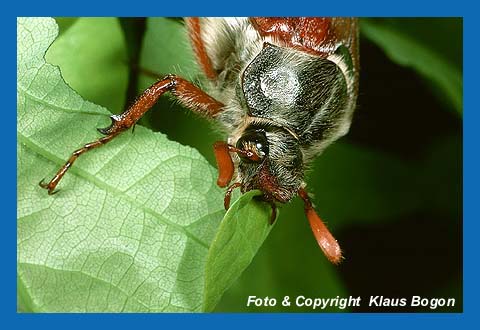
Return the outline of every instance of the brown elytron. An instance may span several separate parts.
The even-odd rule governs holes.
[[[186,24],[197,61],[209,83],[208,93],[181,77],[169,75],[158,81],[140,95],[133,105],[120,115],[111,115],[111,126],[99,130],[104,136],[75,151],[50,182],[39,184],[53,194],[58,183],[79,156],[90,150],[104,145],[121,133],[133,127],[140,118],[156,103],[160,96],[167,92],[173,95],[187,108],[220,124],[228,134],[228,142],[220,141],[213,145],[219,171],[217,183],[220,187],[227,187],[223,206],[228,209],[233,190],[239,188],[244,192],[254,189],[262,190],[263,200],[272,206],[271,223],[276,218],[276,203],[285,203],[298,195],[304,202],[306,215],[319,246],[330,261],[336,264],[343,259],[339,245],[315,211],[306,191],[303,175],[306,164],[332,142],[347,132],[355,105],[358,82],[358,33],[357,20],[353,18],[257,18],[187,18]]]

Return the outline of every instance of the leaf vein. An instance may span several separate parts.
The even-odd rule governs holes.
[[[122,191],[100,180],[89,173],[78,168],[70,168],[71,173],[89,182],[94,184],[101,189],[114,195],[119,196],[132,205],[136,207],[140,210],[151,215],[153,217],[157,219],[161,222],[175,229],[201,245],[204,248],[208,250],[209,246],[199,238],[195,236],[184,227],[178,224],[172,222],[163,217],[156,211],[141,204],[131,197],[127,195],[125,191]],[[36,144],[27,137],[20,133],[18,133],[18,137],[27,148],[60,166],[63,165],[63,161],[46,150]]]

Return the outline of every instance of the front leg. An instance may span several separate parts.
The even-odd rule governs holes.
[[[81,148],[72,153],[67,162],[61,167],[52,180],[48,183],[40,182],[41,187],[47,189],[49,194],[53,194],[57,185],[67,171],[73,164],[79,156],[92,149],[97,148],[109,142],[118,135],[133,126],[158,100],[164,93],[169,92],[176,96],[181,104],[193,111],[209,118],[214,118],[217,114],[221,112],[224,105],[213,98],[190,82],[180,77],[173,75],[169,75],[154,84],[143,92],[137,99],[134,104],[121,114],[111,116],[112,124],[108,127],[97,130],[106,136],[85,145]]]
[[[165,92],[170,92],[177,97],[180,103],[190,110],[210,118],[214,118],[222,109],[224,105],[213,98],[190,82],[180,77],[173,75],[169,75],[154,84],[143,92],[137,99],[133,105],[121,114],[111,116],[112,123],[109,127],[98,130],[103,134],[107,135],[126,130],[134,125],[158,100]]]

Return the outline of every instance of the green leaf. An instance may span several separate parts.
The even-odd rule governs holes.
[[[46,55],[47,61],[60,67],[63,77],[68,84],[85,99],[106,107],[115,112],[123,110],[125,99],[125,93],[128,81],[127,53],[122,31],[117,18],[78,18],[51,46]]]
[[[248,268],[226,293],[215,309],[215,312],[321,312],[339,312],[338,308],[330,307],[325,310],[313,310],[307,307],[291,306],[282,306],[281,302],[284,296],[289,296],[293,299],[298,296],[333,297],[339,296],[344,297],[350,295],[340,273],[345,265],[335,266],[327,260],[317,244],[304,212],[304,203],[297,197],[290,203],[282,207],[274,229]],[[263,306],[259,307],[253,306],[247,307],[246,303],[250,295],[275,298],[278,302],[276,307]],[[329,227],[336,222],[335,218],[328,222]],[[349,258],[348,251],[344,251],[347,263]],[[333,234],[338,238],[339,231],[333,230]],[[340,241],[341,247],[346,242]]]
[[[53,19],[18,18],[17,23],[17,186],[18,192],[17,271],[19,306],[26,311],[100,312],[202,311],[205,280],[205,267],[209,248],[223,216],[223,193],[215,184],[217,172],[196,150],[168,140],[163,134],[152,132],[142,127],[137,127],[134,134],[124,133],[106,146],[79,158],[60,183],[60,192],[52,197],[37,185],[41,179],[54,174],[74,150],[83,144],[100,138],[94,128],[107,126],[110,121],[106,109],[84,100],[64,82],[57,67],[45,62],[44,54],[57,35],[58,29]],[[240,242],[235,248],[240,251],[248,249],[247,242]],[[263,241],[263,237],[253,237],[250,243],[259,246],[255,239]],[[238,209],[237,203],[243,204],[248,195],[231,206]],[[244,210],[258,207],[253,203]],[[261,217],[262,213],[246,213]],[[260,223],[265,219],[257,218]]]
[[[272,228],[268,221],[272,210],[268,204],[252,200],[254,197],[263,194],[259,191],[250,191],[243,195],[241,199],[230,208],[221,224],[217,234],[213,241],[207,258],[205,284],[204,305],[203,309],[206,311],[212,311],[215,307],[223,294],[238,278],[251,262]]]
[[[460,116],[463,111],[463,92],[462,74],[455,66],[448,62],[440,52],[434,50],[415,38],[414,34],[407,34],[397,27],[385,24],[385,21],[377,22],[365,19],[361,21],[361,32],[368,38],[380,46],[391,60],[401,65],[411,67],[426,78],[432,81]]]
[[[59,36],[61,35],[69,29],[75,22],[78,18],[79,17],[55,17],[55,20],[59,28]]]

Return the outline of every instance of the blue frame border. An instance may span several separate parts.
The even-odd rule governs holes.
[[[480,183],[478,171],[480,164],[477,154],[477,125],[480,121],[476,95],[476,83],[479,72],[476,41],[478,40],[476,11],[470,1],[418,1],[406,0],[398,2],[343,0],[341,4],[335,1],[307,3],[298,1],[271,4],[267,2],[244,0],[240,2],[210,1],[155,2],[143,5],[137,2],[124,4],[113,0],[100,2],[87,0],[82,2],[48,1],[36,2],[28,0],[12,4],[14,9],[7,9],[1,24],[9,45],[16,45],[16,16],[25,16],[216,16],[264,15],[277,16],[323,15],[356,16],[455,16],[464,18],[464,190],[463,198],[464,208],[464,313],[458,314],[252,314],[17,314],[16,309],[16,237],[16,195],[9,191],[16,188],[16,126],[16,113],[11,110],[16,108],[16,101],[13,97],[16,77],[13,69],[17,54],[8,47],[3,51],[3,70],[10,79],[3,79],[5,92],[3,112],[3,131],[7,136],[3,145],[3,152],[8,160],[4,162],[3,189],[7,196],[3,196],[3,237],[1,242],[4,260],[8,260],[8,265],[0,275],[4,297],[1,301],[2,320],[5,328],[28,329],[38,328],[59,329],[103,328],[107,327],[115,329],[181,327],[222,327],[235,328],[258,327],[293,328],[301,326],[347,328],[385,328],[428,327],[443,328],[462,327],[471,322],[478,324],[477,310],[478,274],[475,263],[478,259],[475,243],[479,224],[478,197],[476,192]]]

